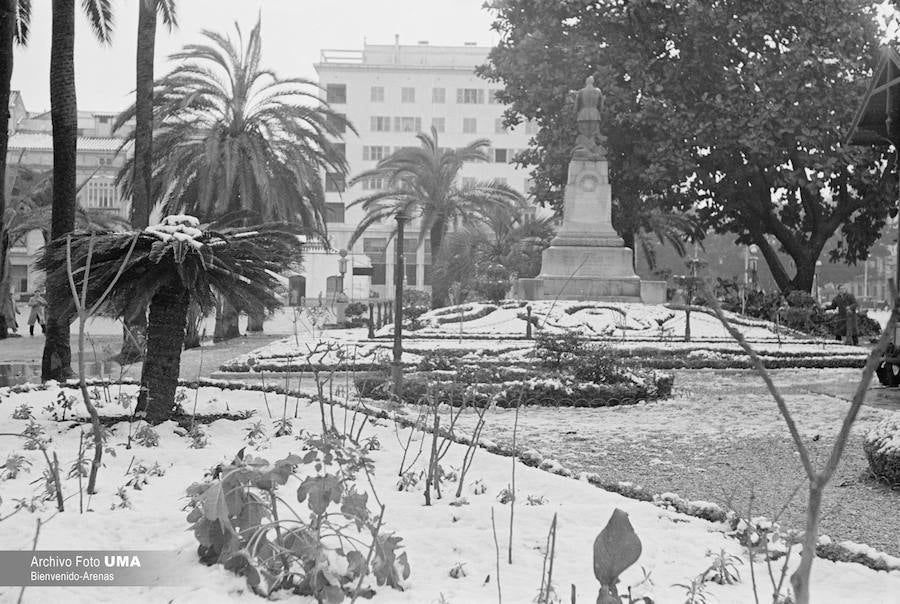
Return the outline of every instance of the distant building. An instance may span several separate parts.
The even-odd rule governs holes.
[[[468,164],[463,169],[461,178],[480,180],[499,179],[525,195],[530,188],[528,173],[510,163],[514,155],[525,148],[536,129],[532,124],[523,124],[511,132],[502,127],[502,116],[505,106],[496,102],[495,93],[500,87],[475,76],[475,66],[485,63],[490,49],[467,44],[463,46],[432,46],[425,42],[401,46],[397,40],[393,45],[364,44],[363,50],[322,50],[320,62],[315,65],[321,86],[332,109],[345,115],[358,131],[358,136],[347,130],[344,148],[352,176],[374,167],[378,161],[400,148],[419,145],[415,133],[437,130],[440,146],[461,147],[479,138],[490,139],[489,162]],[[391,237],[394,223],[368,229],[350,252],[345,292],[353,298],[367,297],[370,292],[383,296],[392,296],[394,277],[394,247]],[[345,249],[352,233],[365,214],[360,207],[347,208],[351,202],[385,185],[373,180],[350,188],[336,175],[326,175],[326,223],[334,249]],[[404,244],[406,285],[421,289],[430,289],[432,260],[428,239],[419,246],[418,223],[408,225]],[[334,279],[326,283],[327,277],[337,274],[337,254],[329,254],[324,258],[307,257],[307,296],[314,297],[323,292],[330,297]],[[371,275],[351,278],[353,268]]]
[[[121,197],[115,185],[116,174],[124,163],[129,150],[119,151],[126,135],[131,126],[127,125],[115,133],[112,129],[117,113],[78,111],[77,168],[77,183],[80,189],[76,199],[81,206],[109,212],[127,218],[131,204]],[[9,105],[9,140],[7,158],[7,193],[19,169],[27,169],[38,175],[51,173],[53,165],[52,138],[52,125],[49,111],[34,113],[27,111],[20,92],[12,91]],[[12,291],[17,294],[33,291],[42,279],[32,273],[31,267],[44,240],[37,231],[12,245],[10,256],[12,267]]]

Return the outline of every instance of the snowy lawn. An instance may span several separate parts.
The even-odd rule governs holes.
[[[592,572],[592,542],[617,506],[627,512],[645,548],[637,564],[622,574],[623,586],[640,583],[645,568],[652,580],[651,592],[658,603],[683,600],[683,589],[673,584],[688,583],[711,564],[706,552],[723,550],[744,558],[739,585],[707,585],[707,592],[718,602],[754,602],[745,553],[736,541],[723,535],[724,527],[608,493],[587,483],[519,465],[516,472],[517,495],[512,566],[505,563],[509,506],[498,502],[497,495],[510,481],[511,460],[479,450],[464,486],[465,505],[451,506],[456,485],[449,481],[444,488],[445,498],[426,508],[421,490],[397,491],[397,471],[408,432],[382,421],[364,431],[363,438],[375,436],[383,446],[370,454],[375,463],[374,485],[386,506],[385,528],[401,537],[412,571],[403,592],[378,586],[375,602],[496,602],[497,577],[490,508],[494,508],[501,552],[500,583],[506,602],[531,602],[539,589],[547,532],[554,513],[559,515],[553,582],[566,601],[572,584],[576,585],[579,602],[593,602],[598,586]],[[270,420],[263,420],[268,436],[254,448],[247,444],[247,435],[257,418],[238,420],[218,419],[205,428],[209,446],[196,450],[173,421],[158,426],[159,446],[125,448],[130,427],[127,421],[115,423],[110,443],[118,455],[106,458],[99,479],[100,492],[90,499],[90,511],[79,515],[76,479],[63,479],[67,510],[58,516],[51,501],[33,513],[24,510],[0,522],[3,548],[31,549],[36,517],[50,519],[41,531],[38,549],[107,548],[175,550],[187,587],[27,588],[24,602],[161,602],[258,601],[241,579],[219,566],[205,567],[196,559],[197,540],[187,529],[185,489],[218,463],[230,461],[241,447],[270,461],[301,451],[301,442],[292,436],[274,437]],[[875,572],[860,565],[817,560],[812,571],[815,602],[885,602],[900,590],[900,573]],[[52,422],[43,408],[56,398],[56,388],[5,396],[0,404],[0,417],[7,431],[24,431],[27,421],[11,419],[15,408],[27,404],[52,439],[48,449],[56,452],[65,471],[77,456],[79,429],[70,422]],[[23,451],[22,439],[3,435],[0,439],[0,452],[22,454],[33,464],[31,471],[2,482],[1,517],[11,513],[17,498],[29,499],[42,488],[42,481],[32,484],[44,464],[39,451]],[[197,415],[252,410],[265,419],[266,401],[261,393],[201,388],[197,401]],[[122,509],[117,491],[130,477],[128,467],[160,465],[165,474],[151,477],[141,490],[124,487],[131,507]],[[294,430],[316,431],[320,423],[317,407],[302,399]],[[453,444],[443,463],[458,469],[465,447]],[[14,601],[19,589],[0,587],[0,601]],[[282,409],[283,398],[269,393],[268,404],[276,413]],[[107,403],[100,412],[111,416],[124,413],[116,403]],[[289,482],[282,494],[290,501],[295,485]],[[189,410],[194,404],[194,392],[188,392],[184,404]],[[540,505],[525,505],[527,496],[544,502]],[[83,419],[83,405],[76,404],[74,413]],[[462,572],[452,579],[450,570],[461,565]],[[288,400],[289,416],[297,402]],[[766,571],[757,561],[757,575]],[[361,479],[358,489],[370,490]],[[295,596],[292,601],[314,601]],[[764,586],[761,598],[770,598]],[[338,424],[344,411],[337,409]],[[416,432],[413,442],[424,437]]]

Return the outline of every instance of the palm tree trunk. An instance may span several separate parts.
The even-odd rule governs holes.
[[[51,227],[51,239],[58,239],[73,230],[75,213],[77,149],[77,104],[74,69],[75,0],[52,0],[52,31],[50,77],[51,115],[53,139],[53,193]],[[72,375],[69,325],[71,317],[66,315],[67,298],[70,294],[67,284],[63,282],[49,282],[47,289],[48,305],[46,338],[42,361],[42,380],[66,379]]]
[[[135,411],[145,411],[147,421],[155,424],[165,420],[172,415],[175,404],[175,397],[180,371],[180,359],[185,336],[185,328],[189,303],[189,297],[187,291],[178,280],[174,280],[167,285],[159,289],[153,297],[150,304],[147,334],[147,354],[142,368],[141,379],[141,390]]]
[[[263,328],[265,319],[265,313],[261,312],[259,313],[252,313],[248,314],[248,319],[247,332],[255,332],[259,333],[263,332]]]
[[[156,1],[140,0],[137,39],[136,64],[135,135],[134,147],[133,178],[134,188],[131,211],[132,226],[136,229],[143,229],[149,226],[152,168],[153,103],[154,59],[157,18]],[[125,358],[139,358],[143,353],[146,340],[147,319],[145,309],[141,309],[124,327],[123,344],[120,357]]]
[[[8,107],[11,88],[11,79],[13,68],[13,46],[16,16],[16,0],[0,0],[0,107]],[[8,297],[10,290],[10,276],[7,271],[8,235],[3,219],[6,207],[5,185],[6,177],[6,161],[8,146],[9,111],[0,111],[0,295]],[[0,339],[6,338],[8,334],[7,318],[4,313],[0,313]]]
[[[223,298],[220,302],[216,315],[214,331],[214,341],[217,342],[235,338],[240,336],[239,326],[238,324],[239,314],[237,310],[228,300]]]
[[[192,303],[189,308],[188,312],[185,338],[184,345],[184,350],[201,347],[201,326],[203,318],[198,304]]]
[[[432,293],[431,297],[432,309],[435,309],[447,306],[449,297],[449,283],[447,279],[442,278],[438,275],[432,282]],[[445,223],[439,219],[431,229],[430,234],[430,240],[432,263],[433,266],[437,265],[441,250],[445,228]]]

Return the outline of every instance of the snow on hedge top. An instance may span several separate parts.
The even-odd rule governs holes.
[[[900,456],[900,412],[896,412],[881,421],[867,433],[865,438],[866,444],[873,446],[880,453]]]
[[[517,337],[524,335],[527,318],[527,305],[531,306],[532,321],[538,330],[550,333],[573,331],[585,337],[606,337],[620,339],[656,340],[682,337],[685,329],[686,313],[682,308],[634,303],[579,301],[505,301],[498,305],[476,302],[429,311],[418,318],[422,327],[411,332],[418,336],[464,336]],[[771,322],[749,318],[726,312],[727,316],[748,340],[755,341],[795,340],[799,339]],[[691,314],[691,332],[694,339],[717,340],[732,340],[728,333],[711,311],[694,307]],[[379,330],[379,335],[389,335],[394,327],[388,325]]]

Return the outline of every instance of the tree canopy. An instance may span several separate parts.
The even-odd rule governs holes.
[[[737,243],[758,245],[781,289],[810,289],[817,260],[831,234],[841,234],[830,258],[852,263],[864,258],[894,209],[896,182],[884,176],[894,169],[888,150],[851,147],[843,144],[877,56],[878,32],[875,6],[864,0],[635,0],[627,3],[614,0],[499,0],[490,4],[501,40],[479,73],[505,85],[499,100],[510,105],[505,121],[514,125],[524,118],[536,120],[541,128],[528,150],[516,158],[524,166],[535,166],[535,195],[540,202],[558,207],[565,182],[566,166],[576,133],[570,92],[593,73],[604,94],[603,128],[608,138],[611,184],[619,209],[649,204],[668,209],[693,210],[706,230],[735,234]],[[793,259],[795,273],[777,257],[780,249]]]

